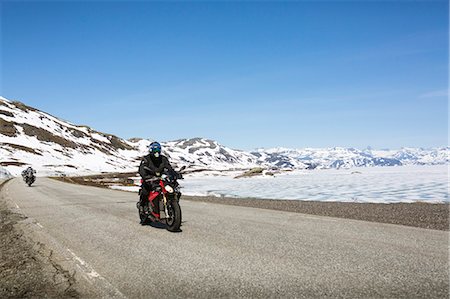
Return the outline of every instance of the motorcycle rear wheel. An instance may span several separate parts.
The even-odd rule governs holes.
[[[166,220],[167,230],[173,232],[181,231],[180,230],[180,229],[182,218],[181,209],[178,202],[176,201],[171,202],[173,203],[168,204],[167,208],[168,212],[168,217]]]

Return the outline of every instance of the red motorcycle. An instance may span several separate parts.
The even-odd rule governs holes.
[[[153,183],[158,183],[158,187],[153,191],[151,191],[148,197],[148,203],[142,206],[138,200],[137,206],[141,223],[145,224],[149,222],[158,222],[166,225],[166,229],[172,232],[180,231],[182,216],[181,209],[179,203],[181,195],[180,189],[177,179],[182,178],[181,176],[176,173],[171,174],[164,174],[160,177],[156,177],[151,179],[146,180],[146,182]],[[139,195],[142,191],[142,186],[139,192]],[[141,185],[143,182],[141,179]],[[154,211],[160,211],[158,213]]]

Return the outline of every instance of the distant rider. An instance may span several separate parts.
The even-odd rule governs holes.
[[[143,182],[141,188],[140,201],[140,205],[144,207],[144,206],[148,204],[148,197],[151,191],[156,190],[159,186],[159,180],[152,181],[148,180],[153,178],[160,177],[163,173],[167,171],[175,175],[180,179],[180,175],[176,173],[170,164],[166,156],[161,154],[161,145],[157,142],[152,142],[149,147],[149,154],[144,157],[141,162],[139,169],[139,173],[142,178]],[[154,203],[153,212],[159,214],[159,203],[157,198]]]
[[[36,172],[30,165],[28,168],[22,171],[22,176],[24,181],[26,181],[26,178],[29,177],[33,177]]]

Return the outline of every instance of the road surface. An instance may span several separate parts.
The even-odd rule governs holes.
[[[77,281],[85,290],[83,294],[90,297],[143,298],[161,297],[168,298],[270,297],[305,298],[317,297],[448,298],[449,285],[448,254],[448,232],[393,225],[242,207],[197,202],[181,201],[183,215],[182,232],[172,233],[163,228],[139,225],[136,206],[137,194],[64,183],[46,178],[38,178],[33,187],[28,187],[17,177],[6,183],[0,194],[11,207],[27,216],[26,225],[33,238],[51,248],[63,268],[76,272]]]

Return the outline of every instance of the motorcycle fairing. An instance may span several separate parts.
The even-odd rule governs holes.
[[[152,191],[152,193],[151,191],[148,198],[150,202],[154,202],[153,201],[159,194],[160,193],[156,191]]]

